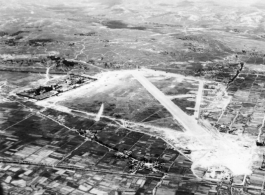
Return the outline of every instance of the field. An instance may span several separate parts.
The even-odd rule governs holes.
[[[182,76],[177,76],[177,75],[162,73],[164,72],[155,71],[151,72],[151,70],[149,74],[147,72],[147,78],[160,90],[166,95],[178,106],[185,112],[190,115],[193,115],[196,101],[196,97],[198,92],[198,86],[199,82],[196,79],[192,78],[186,78]]]

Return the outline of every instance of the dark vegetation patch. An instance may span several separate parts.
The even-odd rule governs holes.
[[[3,103],[1,104],[0,105],[0,109],[1,113],[5,113],[5,110],[10,110],[10,112],[8,114],[7,120],[3,121],[5,122],[1,124],[1,129],[3,129],[7,128],[12,125],[20,121],[24,118],[30,113],[22,110],[20,105],[19,105],[15,103]]]
[[[143,121],[141,122],[147,122],[156,120],[161,119],[160,115],[157,113],[154,114],[147,118]]]
[[[13,175],[12,179],[15,180],[19,180],[20,179],[19,175],[24,173],[25,171],[21,169],[19,170]]]
[[[256,104],[250,103],[242,103],[242,106],[246,108],[250,108],[253,107],[254,109],[255,105]]]
[[[82,7],[69,7],[62,5],[59,6],[49,7],[46,9],[51,10],[58,13],[63,13],[76,14],[82,11],[82,9],[81,11]]]
[[[113,12],[120,13],[124,13],[124,9],[120,8],[115,8],[117,9],[112,9]]]
[[[196,102],[187,100],[185,99],[177,98],[172,100],[174,104],[175,104],[180,107],[183,111],[189,115],[193,115],[194,114],[194,110],[186,109],[189,108],[193,108],[195,107],[195,103]]]
[[[0,31],[0,37],[8,35],[8,33],[3,31]]]
[[[138,113],[134,116],[135,120],[140,122],[141,121],[144,119],[145,119],[145,123],[147,121],[160,119],[161,118],[158,114],[154,114],[158,111],[158,108],[154,107],[149,107],[151,108],[145,108],[145,110],[139,113]]]
[[[183,40],[187,41],[185,40],[192,41],[204,42],[208,41],[204,38],[200,36],[192,35],[175,34],[171,36],[175,37],[177,39]]]
[[[142,30],[146,30],[146,27],[140,26],[136,26],[134,27],[129,27],[129,29]]]
[[[124,29],[128,28],[128,25],[127,24],[122,22],[123,21],[113,20],[110,21],[108,21],[102,24],[111,29]]]
[[[93,32],[83,33],[76,33],[73,35],[86,36],[96,36],[97,35],[96,32],[91,31]]]
[[[198,76],[202,77],[216,81],[224,83],[230,83],[234,81],[237,77],[241,71],[244,65],[244,63],[227,63],[223,64],[219,63],[210,63],[201,69],[197,70],[197,72],[194,72],[194,76]]]
[[[33,46],[37,46],[44,45],[44,44],[54,42],[54,40],[52,39],[46,38],[48,39],[32,39],[28,41],[29,45]]]
[[[45,65],[49,62],[52,66],[50,72],[52,74],[62,74],[72,70],[74,74],[79,74],[78,70],[79,71],[87,71],[93,69],[85,64],[86,63],[81,63],[68,59],[63,58],[65,57],[49,56],[40,56],[42,57],[38,57],[18,58],[5,60],[4,62],[6,66],[2,69],[0,70],[6,70],[14,72],[18,71],[21,72],[46,72],[46,68]],[[99,70],[94,68],[95,72]]]
[[[41,135],[43,134],[42,129],[40,122],[41,120],[39,117],[35,116],[31,116],[31,117],[15,125],[11,128],[6,131],[8,131],[19,138],[19,140],[25,143],[30,141],[34,141],[36,139],[29,134]],[[8,124],[9,126],[14,124],[15,119],[16,121],[19,120],[19,121],[27,116],[27,113],[17,110],[12,110],[10,116],[5,123],[5,125]]]
[[[189,56],[197,55],[199,56],[194,56],[195,59],[205,61],[209,60],[216,59],[216,56],[221,57],[225,57],[223,56],[228,54],[226,53],[234,53],[230,48],[220,41],[215,39],[215,37],[211,37],[211,35],[208,36],[204,34],[196,35],[190,35],[176,34],[172,34],[171,36],[176,39],[181,40],[185,46],[189,47],[190,52],[189,52],[185,54],[189,54]]]
[[[51,61],[56,64],[56,68],[57,70],[68,71],[72,70],[76,68],[84,69],[86,70],[90,69],[88,67],[83,65],[79,63],[74,61],[68,60],[62,57],[52,56],[48,56],[48,60],[52,60]]]
[[[195,61],[195,63],[177,64],[172,64],[168,66],[158,65],[160,66],[151,66],[150,69],[157,70],[159,70],[171,73],[179,73],[185,75],[193,75],[197,72],[203,69],[203,67],[201,63],[200,62],[196,63]]]
[[[23,33],[27,33],[31,31],[18,31],[16,32],[11,34],[10,36],[15,36],[19,35]]]
[[[19,35],[20,36],[16,36],[15,39],[16,40],[24,39],[23,38],[23,36]]]
[[[0,195],[4,195],[4,191],[2,185],[0,183]]]
[[[103,25],[111,29],[125,29],[140,30],[146,30],[146,27],[141,26],[129,27],[128,24],[125,23],[121,21],[117,20],[109,20],[111,21],[104,22]]]
[[[16,40],[14,39],[9,39],[5,41],[5,44],[9,46],[16,46],[17,44]]]

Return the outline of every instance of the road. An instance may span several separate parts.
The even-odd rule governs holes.
[[[197,124],[196,120],[192,117],[188,115],[181,109],[176,105],[163,93],[156,87],[147,79],[142,75],[140,71],[133,71],[132,74],[147,90],[150,94],[154,96],[167,110],[171,113],[175,120],[177,120],[187,131],[193,135],[201,137],[202,136],[210,136],[201,126]]]
[[[203,81],[199,81],[199,85],[198,92],[196,98],[196,102],[194,115],[195,119],[199,119],[200,107],[202,99],[203,91],[204,82]]]
[[[134,175],[130,174],[132,173],[128,173],[124,172],[124,173],[118,171],[112,170],[114,171],[101,169],[93,168],[81,168],[76,166],[60,165],[56,165],[39,162],[34,162],[21,160],[7,159],[1,158],[0,161],[2,163],[12,164],[25,165],[41,166],[42,167],[54,169],[62,169],[79,171],[92,172],[107,174],[113,174],[117,175],[133,177],[136,178],[140,177],[148,178],[152,178],[161,179],[161,177],[153,175],[143,175],[138,173]]]
[[[171,99],[172,101],[172,99],[181,98],[193,98],[196,96],[193,94],[182,94],[178,95],[173,95],[171,96],[167,95],[167,97]]]

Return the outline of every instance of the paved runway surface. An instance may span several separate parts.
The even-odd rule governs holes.
[[[188,115],[181,109],[171,101],[169,97],[168,97],[155,86],[147,79],[144,77],[140,71],[135,71],[131,74],[146,88],[146,90],[158,100],[172,115],[186,130],[187,131],[193,135],[198,136],[210,136],[208,132],[201,127],[194,118]]]

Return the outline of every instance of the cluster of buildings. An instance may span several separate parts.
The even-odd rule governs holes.
[[[42,100],[64,92],[69,90],[74,89],[80,86],[89,82],[95,81],[96,79],[88,77],[81,76],[77,75],[69,74],[67,77],[61,80],[56,80],[56,83],[54,83],[48,86],[40,86],[34,89],[31,89],[17,93],[17,95],[24,97],[26,97],[38,100]]]
[[[214,167],[209,167],[204,176],[204,179],[215,181],[227,181],[229,182],[232,177],[231,171],[226,168],[227,167],[219,166],[212,166]]]

